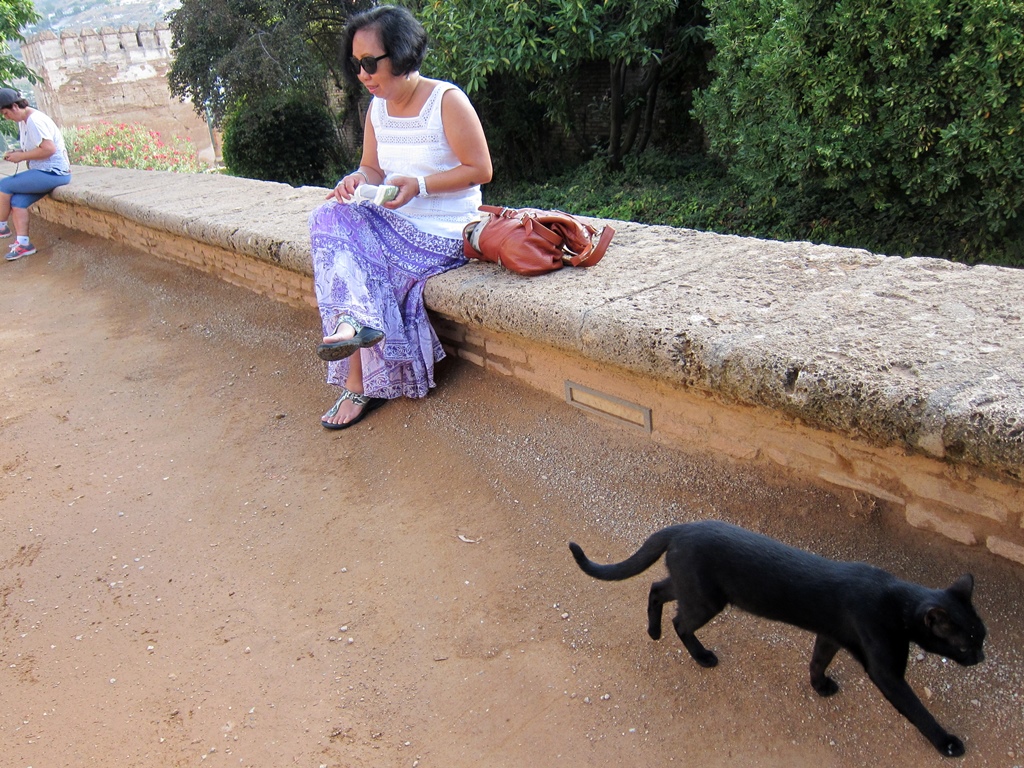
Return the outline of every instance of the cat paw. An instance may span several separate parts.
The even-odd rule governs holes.
[[[965,747],[962,741],[954,735],[947,734],[945,738],[936,744],[938,751],[945,756],[952,757],[959,757],[965,755]]]
[[[838,684],[831,678],[827,676],[825,676],[819,681],[812,681],[812,686],[814,689],[820,696],[825,697],[831,696],[837,693],[840,689]]]
[[[705,668],[712,668],[717,666],[719,660],[713,652],[705,650],[703,653],[696,654],[692,654],[695,661],[701,666]]]

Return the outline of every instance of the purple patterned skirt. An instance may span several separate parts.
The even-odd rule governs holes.
[[[365,395],[381,398],[423,397],[433,385],[433,364],[444,357],[443,349],[428,319],[423,299],[425,279],[465,264],[461,241],[425,233],[395,212],[370,203],[342,204],[331,201],[312,211],[309,220],[315,289],[325,335],[334,333],[339,315],[349,314],[362,324],[385,331],[385,341],[361,351]],[[327,383],[343,387],[352,358],[328,363]]]

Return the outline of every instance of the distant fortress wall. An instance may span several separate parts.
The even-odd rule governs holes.
[[[59,37],[51,30],[29,38],[21,47],[26,64],[42,79],[35,89],[37,106],[60,125],[68,127],[91,125],[103,121],[114,123],[138,123],[159,132],[165,140],[175,137],[188,137],[199,148],[201,158],[212,163],[215,154],[207,123],[197,116],[190,101],[183,103],[171,95],[167,83],[167,73],[172,62],[171,31],[165,22],[154,25],[143,24],[134,29],[125,25],[118,30],[108,27],[61,32]]]

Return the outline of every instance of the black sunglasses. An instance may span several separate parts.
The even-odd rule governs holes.
[[[376,73],[378,67],[378,63],[381,59],[388,58],[389,54],[386,53],[376,57],[368,55],[361,58],[350,57],[350,62],[352,67],[357,75],[360,68],[368,74],[372,75]]]

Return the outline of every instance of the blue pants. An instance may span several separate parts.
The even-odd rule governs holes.
[[[71,180],[71,175],[38,170],[29,169],[20,173],[0,179],[0,193],[11,195],[11,206],[15,208],[27,208],[39,200],[55,188],[68,184]]]

